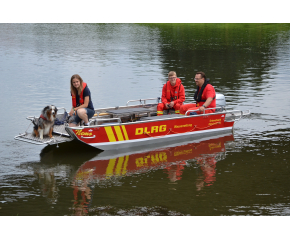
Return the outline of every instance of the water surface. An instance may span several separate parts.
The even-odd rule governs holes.
[[[268,215],[288,216],[290,204],[289,173],[289,154],[290,122],[289,108],[290,24],[0,24],[0,70],[2,74],[2,97],[1,112],[5,112],[0,124],[0,215],[6,216],[121,215],[179,215],[199,216]],[[69,109],[71,105],[69,86],[70,76],[79,73],[90,88],[95,108],[125,105],[128,100],[160,96],[167,74],[171,70],[175,70],[183,82],[189,103],[195,92],[194,75],[196,71],[204,71],[217,92],[225,94],[228,107],[251,111],[251,116],[236,123],[233,136],[225,136],[186,144],[153,152],[144,151],[140,156],[129,153],[113,158],[101,157],[100,152],[76,142],[51,147],[37,146],[13,140],[14,136],[25,131],[29,125],[26,116],[38,116],[43,107],[50,104]]]

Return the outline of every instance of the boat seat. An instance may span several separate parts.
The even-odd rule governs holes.
[[[153,111],[149,108],[139,107],[136,108],[127,108],[112,110],[107,110],[106,112],[111,114],[120,116],[121,115],[135,114],[142,113],[149,113]]]

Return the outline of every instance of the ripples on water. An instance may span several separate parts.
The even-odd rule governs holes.
[[[0,215],[134,215],[167,215],[172,216],[203,215],[288,215],[290,193],[288,189],[290,121],[288,94],[290,88],[289,75],[289,25],[200,25],[184,24],[178,25],[164,24],[0,24],[0,68],[6,82],[2,88],[5,109],[6,113],[1,121],[0,152],[1,158]],[[184,83],[187,97],[192,98],[195,92],[194,73],[199,70],[205,71],[217,91],[225,95],[230,108],[252,111],[251,116],[235,124],[234,140],[229,141],[211,142],[206,146],[215,146],[220,150],[213,156],[206,150],[188,160],[175,161],[167,165],[153,165],[149,168],[142,168],[123,175],[113,175],[106,179],[77,178],[82,165],[95,160],[99,152],[81,146],[83,152],[74,151],[81,147],[76,143],[54,147],[36,146],[12,140],[14,136],[26,130],[29,123],[24,117],[38,115],[47,103],[70,109],[69,79],[72,74],[79,73],[90,87],[95,108],[125,105],[128,100],[160,96],[162,87],[170,70],[175,70]],[[118,173],[125,171],[123,158],[118,158],[114,163]],[[135,164],[151,163],[145,152]],[[197,144],[184,151],[196,152],[202,144]],[[83,195],[87,197],[89,204],[82,202]],[[113,162],[108,159],[104,167]],[[166,156],[176,152],[171,149]]]

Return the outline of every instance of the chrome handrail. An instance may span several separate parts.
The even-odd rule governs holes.
[[[96,121],[97,124],[97,126],[99,121],[106,122],[106,121],[108,122],[113,120],[117,120],[118,125],[119,124],[122,123],[121,119],[119,118],[93,118],[95,119],[90,119],[89,121],[90,123]],[[85,127],[91,127],[90,125],[88,126],[82,126]],[[116,122],[112,122],[112,124],[116,124]]]
[[[153,98],[143,99],[133,100],[129,100],[126,104],[127,107],[129,103],[130,102],[138,102],[139,101],[142,105],[145,105],[146,104],[146,100],[157,100],[157,102],[159,98],[157,97],[158,98]],[[142,100],[144,103],[142,104]]]
[[[205,109],[202,114],[205,114],[205,110],[222,109],[220,110],[223,111],[227,109],[223,106],[218,106],[220,107],[210,108],[205,108]],[[185,114],[186,115],[188,114],[186,113],[195,112],[199,111],[199,109],[198,109],[194,110],[187,110]]]
[[[33,116],[30,116],[26,117],[26,119],[32,121],[36,118],[39,118],[37,117]],[[64,107],[59,107],[61,108],[57,108],[58,110],[63,109],[65,114],[66,110]]]

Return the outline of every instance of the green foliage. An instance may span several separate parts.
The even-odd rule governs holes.
[[[146,26],[159,30],[161,46],[161,54],[164,64],[164,76],[168,71],[175,70],[182,79],[185,86],[189,89],[196,88],[193,79],[196,71],[204,71],[214,85],[221,90],[225,87],[236,88],[242,88],[241,83],[236,79],[247,78],[251,79],[254,86],[259,86],[262,80],[266,77],[264,73],[269,71],[276,63],[278,58],[276,50],[284,47],[289,39],[290,24],[253,24],[249,23],[241,24],[234,23],[190,24],[169,24],[146,24]]]

